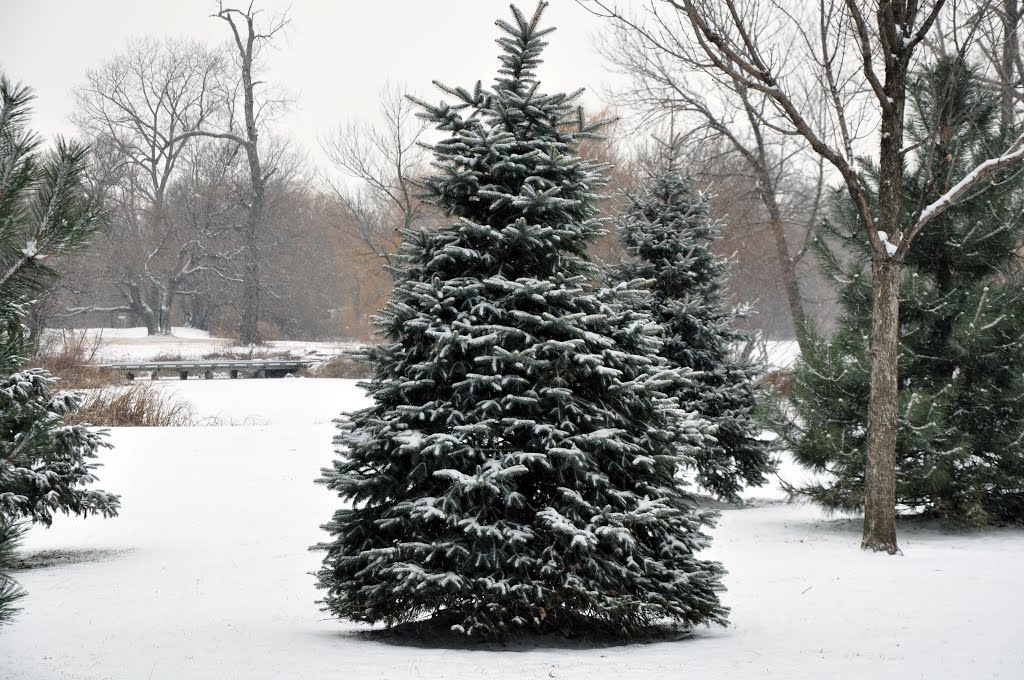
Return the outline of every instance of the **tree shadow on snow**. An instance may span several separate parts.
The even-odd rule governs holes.
[[[386,629],[362,630],[343,633],[345,637],[388,645],[427,649],[503,652],[529,652],[541,649],[567,649],[574,650],[597,649],[687,640],[695,636],[692,630],[670,625],[654,627],[647,634],[624,637],[599,627],[587,629],[576,628],[570,636],[556,631],[544,634],[530,633],[519,633],[502,642],[481,641],[451,630],[447,622],[436,620],[425,620],[402,624]]]

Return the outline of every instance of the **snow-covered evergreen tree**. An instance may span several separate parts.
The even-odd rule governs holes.
[[[695,189],[680,167],[678,139],[672,139],[659,146],[638,193],[629,197],[629,205],[620,222],[620,235],[631,257],[610,271],[612,281],[650,280],[651,295],[640,303],[663,328],[662,355],[671,366],[695,371],[695,379],[679,383],[670,393],[678,399],[681,408],[698,414],[715,426],[714,436],[693,458],[696,482],[721,498],[735,502],[743,485],[761,486],[775,466],[766,444],[758,439],[759,428],[753,416],[757,403],[756,366],[735,356],[736,346],[748,338],[734,327],[737,312],[725,304],[723,288],[729,263],[716,257],[709,248],[718,231],[709,214],[709,197]]]
[[[15,563],[15,552],[20,543],[20,539],[24,531],[24,526],[13,521],[0,517],[0,627],[10,622],[19,609],[18,603],[26,594],[9,574]]]
[[[543,2],[531,19],[513,7],[513,22],[500,21],[501,67],[493,89],[440,87],[455,103],[423,106],[423,115],[448,137],[433,146],[435,174],[423,182],[426,198],[453,222],[405,235],[394,295],[378,323],[387,342],[369,353],[375,375],[368,388],[376,404],[351,416],[336,439],[340,456],[320,480],[346,501],[324,528],[332,535],[318,578],[327,610],[340,617],[389,625],[432,616],[466,635],[496,639],[520,630],[570,630],[582,624],[597,624],[627,635],[657,622],[724,623],[726,611],[720,603],[722,566],[696,556],[711,540],[704,532],[712,517],[698,511],[676,477],[677,467],[699,451],[707,423],[678,409],[664,391],[688,376],[658,363],[656,325],[621,301],[638,293],[625,286],[595,293],[591,288],[594,270],[584,253],[600,230],[593,205],[600,169],[573,154],[579,141],[594,134],[575,105],[579,93],[544,95],[535,74],[549,29],[539,28]]]
[[[106,516],[116,515],[118,498],[104,491],[87,488],[96,479],[93,472],[97,465],[94,460],[100,448],[107,446],[104,432],[91,429],[84,425],[65,425],[63,418],[77,409],[80,395],[68,392],[52,393],[56,379],[41,368],[17,371],[0,379],[0,517],[26,520],[51,525],[54,512],[82,515],[98,514]]]
[[[6,560],[19,533],[18,520],[28,520],[50,525],[53,512],[114,516],[118,507],[117,496],[84,487],[94,481],[95,453],[105,444],[102,434],[80,426],[66,426],[62,417],[77,407],[77,395],[51,393],[55,379],[43,370],[20,370],[30,347],[21,321],[33,295],[43,289],[54,274],[44,261],[82,245],[99,223],[97,213],[81,198],[80,177],[85,161],[85,149],[59,141],[53,153],[44,156],[38,152],[39,140],[26,129],[32,91],[13,84],[0,73],[0,557]],[[11,611],[11,599],[18,594],[0,561],[0,618]]]
[[[896,496],[902,510],[962,523],[1024,522],[1024,299],[1018,253],[1024,239],[1024,177],[1019,170],[1001,175],[980,195],[964,197],[918,236],[918,246],[908,252],[901,292]],[[838,199],[826,233],[846,250],[845,258],[818,241],[826,273],[837,282],[843,313],[837,332],[830,339],[811,334],[802,358],[794,369],[792,396],[773,426],[799,463],[823,475],[821,481],[801,490],[827,509],[858,510],[863,502],[869,374],[867,351],[871,309],[870,256],[861,240],[856,214],[848,199]],[[912,212],[947,191],[949,181],[1004,148],[1004,139],[1018,132],[999,129],[999,97],[968,64],[949,57],[919,72],[910,83],[911,119],[907,129],[915,150],[904,179],[905,211]],[[868,175],[877,186],[877,172],[870,168]]]

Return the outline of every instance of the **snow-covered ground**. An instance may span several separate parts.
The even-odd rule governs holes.
[[[111,436],[116,449],[104,453],[100,487],[122,493],[123,513],[113,520],[58,518],[52,529],[32,528],[26,550],[54,563],[15,574],[30,594],[20,618],[0,633],[0,679],[13,680],[328,678],[599,678],[844,679],[1024,678],[1024,632],[1019,617],[1024,605],[1024,532],[1012,529],[957,533],[919,526],[901,526],[902,557],[866,554],[859,549],[859,521],[847,518],[827,519],[812,507],[768,501],[723,511],[710,554],[730,569],[724,601],[733,609],[729,629],[698,629],[693,638],[674,642],[583,648],[568,643],[465,649],[397,645],[364,637],[365,627],[329,619],[316,608],[312,572],[320,559],[306,548],[323,537],[319,528],[337,505],[333,495],[312,482],[332,457],[333,416],[366,403],[354,380],[285,379],[161,382],[193,402],[200,415],[214,415],[243,425],[172,429],[116,429]],[[749,497],[780,497],[777,488],[750,492]]]
[[[91,348],[94,342],[97,348],[94,358],[96,362],[147,361],[160,357],[180,357],[184,359],[199,359],[214,353],[228,353],[242,357],[257,357],[270,354],[287,353],[296,358],[326,359],[357,347],[359,343],[341,342],[271,341],[260,347],[253,348],[234,346],[229,339],[212,337],[205,331],[183,327],[173,327],[171,336],[148,336],[145,327],[123,329],[95,328],[67,332],[85,335],[84,347]],[[54,335],[60,332],[51,331]]]
[[[231,339],[212,337],[208,332],[186,327],[173,327],[171,336],[148,336],[144,327],[122,329],[94,328],[66,333],[85,333],[85,346],[90,347],[94,341],[98,347],[94,357],[97,362],[138,361],[152,360],[158,356],[180,356],[185,359],[198,359],[208,354],[227,352],[241,356],[252,352],[254,356],[285,352],[297,357],[311,356],[315,358],[328,357],[357,348],[361,343],[346,342],[271,341],[264,346],[252,349],[233,345]],[[791,340],[777,341],[765,341],[763,360],[771,368],[788,368],[799,355],[799,348],[796,342]],[[49,331],[56,338],[61,331]]]
[[[790,367],[796,360],[799,356],[799,344],[794,340],[787,340],[783,341],[767,341],[765,349],[766,356],[765,363],[771,368],[782,369]]]

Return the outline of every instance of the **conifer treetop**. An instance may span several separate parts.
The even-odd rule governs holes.
[[[495,39],[504,52],[499,57],[502,64],[496,84],[499,88],[518,92],[525,84],[536,82],[535,70],[542,62],[540,55],[548,43],[542,39],[556,29],[554,27],[540,28],[539,24],[543,13],[549,2],[540,2],[529,21],[519,8],[514,5],[510,5],[515,26],[502,19],[498,19],[495,24],[508,35]]]
[[[607,125],[607,121],[586,122],[582,108],[576,102],[585,90],[580,88],[570,93],[542,94],[536,68],[543,62],[541,54],[547,43],[543,38],[553,31],[554,27],[540,28],[539,23],[549,2],[540,2],[530,19],[512,4],[513,21],[497,20],[496,25],[506,34],[495,40],[502,50],[500,67],[492,91],[485,89],[479,80],[472,89],[449,86],[437,80],[432,81],[435,86],[457,102],[434,105],[415,97],[408,97],[424,109],[416,115],[429,120],[438,130],[458,133],[478,124],[483,111],[493,109],[510,133],[519,124],[527,124],[537,129],[538,135],[556,143],[572,143],[583,139],[600,137],[599,130]],[[437,152],[438,146],[427,146]],[[461,115],[468,108],[470,115]]]
[[[87,162],[87,147],[58,139],[52,152],[40,154],[40,138],[26,128],[35,96],[30,88],[12,82],[0,73],[0,315],[7,323],[19,315],[25,301],[45,288],[54,274],[46,262],[54,257],[84,246],[90,235],[101,225],[101,214],[81,196],[81,177]]]
[[[586,247],[602,233],[594,204],[604,180],[604,165],[578,156],[575,149],[582,139],[597,137],[604,122],[588,123],[575,102],[582,92],[545,94],[535,73],[548,30],[537,27],[546,3],[541,3],[530,19],[513,6],[513,21],[500,23],[502,55],[500,73],[493,88],[485,88],[479,80],[472,89],[434,83],[452,101],[432,104],[413,98],[422,109],[418,115],[449,136],[427,147],[434,153],[434,173],[420,181],[420,198],[443,214],[461,220],[450,229],[467,229],[474,234],[469,245],[451,233],[463,249],[486,254],[467,263],[468,252],[449,249],[436,264],[449,260],[460,272],[484,277],[496,275],[546,278],[556,272],[593,276]],[[408,241],[416,236],[405,234]]]

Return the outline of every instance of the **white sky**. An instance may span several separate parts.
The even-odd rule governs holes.
[[[469,86],[479,80],[491,82],[498,66],[495,19],[510,17],[508,0],[257,0],[256,6],[273,13],[289,7],[291,23],[277,50],[267,53],[267,80],[295,96],[293,110],[275,123],[275,132],[290,136],[308,150],[314,162],[322,160],[316,137],[349,120],[375,118],[378,92],[387,80],[404,84],[408,90],[433,101],[442,98],[430,81]],[[12,79],[31,86],[38,94],[31,126],[46,137],[75,131],[67,120],[72,108],[71,89],[83,80],[86,71],[118,53],[129,38],[141,36],[189,36],[213,44],[228,40],[228,26],[209,16],[217,6],[213,0],[0,0],[0,69]],[[584,103],[590,111],[602,107],[602,96],[616,81],[592,45],[604,23],[571,0],[552,0],[543,22],[558,29],[550,36],[540,76],[546,92],[588,88]],[[521,0],[518,4],[525,13],[533,12],[535,0]]]

